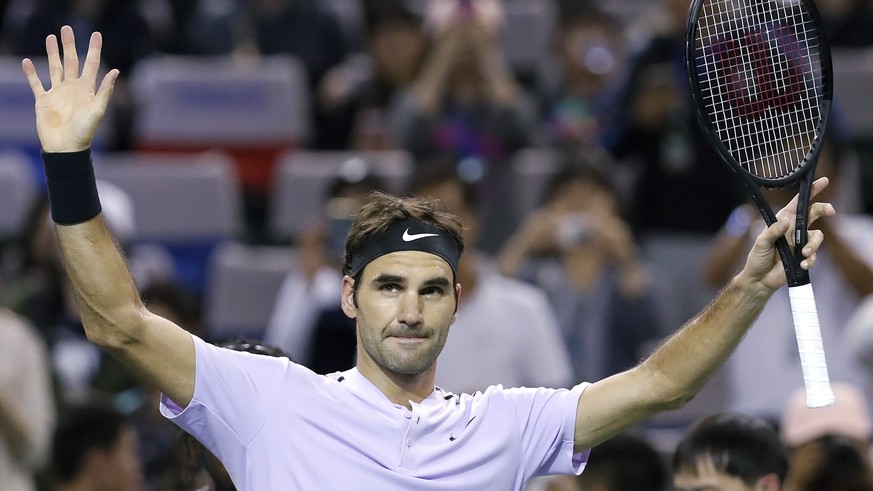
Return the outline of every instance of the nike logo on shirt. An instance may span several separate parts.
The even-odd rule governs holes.
[[[410,234],[408,229],[406,229],[402,237],[402,241],[409,242],[414,241],[422,238],[429,237],[435,237],[439,234],[431,233]]]
[[[475,418],[477,416],[473,416],[468,422],[465,426],[464,429],[466,429]],[[453,435],[453,431],[450,435],[449,440],[453,442],[454,441],[458,438]]]

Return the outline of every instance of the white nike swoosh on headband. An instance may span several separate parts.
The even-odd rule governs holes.
[[[409,229],[406,229],[402,237],[402,241],[409,242],[414,241],[422,238],[429,237],[435,237],[439,234],[431,233],[409,234]]]

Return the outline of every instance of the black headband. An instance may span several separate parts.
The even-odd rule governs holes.
[[[394,223],[384,233],[367,237],[357,249],[352,252],[350,260],[350,276],[356,278],[366,265],[377,258],[390,253],[401,251],[419,251],[434,254],[447,262],[456,276],[460,252],[459,246],[455,239],[445,230],[423,221],[410,218]]]

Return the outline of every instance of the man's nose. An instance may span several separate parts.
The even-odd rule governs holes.
[[[400,310],[398,314],[398,321],[410,327],[416,327],[422,324],[424,320],[421,310],[421,297],[415,293],[406,293],[403,298],[400,305]]]

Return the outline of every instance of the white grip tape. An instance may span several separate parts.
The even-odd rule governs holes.
[[[811,283],[802,286],[789,287],[789,295],[806,391],[807,407],[812,408],[832,405],[835,399],[830,383],[815,301]]]

